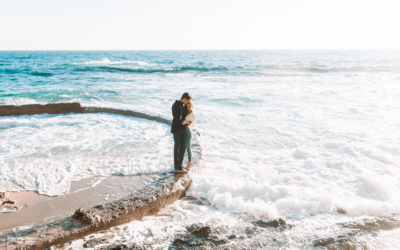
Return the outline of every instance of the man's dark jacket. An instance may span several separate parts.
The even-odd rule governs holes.
[[[177,131],[182,130],[186,127],[181,123],[184,121],[185,117],[185,113],[186,111],[184,107],[184,103],[178,100],[176,100],[174,104],[172,106],[172,112],[173,118],[171,128],[171,132],[174,133]]]

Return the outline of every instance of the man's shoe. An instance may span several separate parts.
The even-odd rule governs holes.
[[[174,173],[177,174],[183,174],[187,173],[187,171],[183,169],[179,170],[175,170]]]

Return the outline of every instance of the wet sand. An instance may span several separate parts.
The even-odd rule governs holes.
[[[45,200],[49,197],[44,195],[39,195],[39,194],[33,191],[22,191],[20,192],[1,192],[0,195],[0,219],[2,214],[11,213],[19,210],[30,205],[42,200]],[[0,231],[3,224],[1,221],[0,226]]]
[[[22,191],[20,192],[6,192],[5,195],[8,199],[13,201],[15,206],[19,209],[23,208],[40,201],[44,200],[51,199],[50,197],[45,195],[41,195],[34,191]]]
[[[13,202],[13,206],[18,207],[18,211],[14,209],[9,212],[4,212],[0,214],[0,232],[13,228],[22,226],[26,227],[30,227],[65,217],[71,214],[79,208],[85,209],[95,205],[120,198],[134,193],[155,179],[158,175],[134,175],[132,176],[119,176],[97,177],[82,180],[76,182],[72,182],[69,193],[65,195],[53,196],[40,195],[32,191],[10,192],[6,192],[5,197],[9,200]]]

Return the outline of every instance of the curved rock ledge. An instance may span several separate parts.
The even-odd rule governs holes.
[[[74,214],[63,219],[49,223],[22,230],[12,230],[0,235],[0,249],[43,249],[53,245],[65,243],[82,237],[100,230],[104,230],[134,220],[138,220],[146,216],[155,214],[163,207],[174,202],[182,197],[191,184],[191,170],[188,174],[176,175],[172,173],[161,174],[154,182],[142,189],[137,193],[129,195],[124,198],[101,204],[95,206],[87,209],[77,209]],[[39,105],[39,104],[16,106],[0,106],[0,116],[30,115],[35,114],[92,113],[106,113],[117,114],[142,118],[170,124],[169,120],[159,117],[132,111],[97,107],[83,107],[78,103],[62,103],[58,104],[53,104]],[[202,156],[202,152],[198,134],[193,136],[193,153],[195,165],[190,169],[195,169]],[[140,193],[140,197],[136,194]]]
[[[12,105],[0,106],[0,116],[14,116],[23,115],[46,114],[55,114],[78,113],[104,113],[117,114],[147,119],[163,123],[170,125],[171,122],[168,120],[163,118],[142,113],[128,110],[115,109],[111,108],[95,107],[82,107],[80,103],[58,103],[54,104],[33,104],[17,106]]]

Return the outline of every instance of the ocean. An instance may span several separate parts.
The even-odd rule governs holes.
[[[192,183],[184,198],[161,210],[158,214],[98,233],[105,241],[93,248],[121,246],[156,249],[195,247],[199,248],[260,249],[272,248],[299,249],[339,248],[344,249],[396,249],[400,244],[400,51],[297,51],[0,51],[0,105],[16,105],[42,103],[79,102],[83,105],[127,109],[171,119],[171,106],[186,90],[192,94],[196,118],[196,129],[201,135],[205,158],[192,178]],[[145,174],[173,170],[173,140],[168,126],[154,122],[108,114],[71,114],[0,117],[0,191],[34,190],[45,195],[59,195],[68,192],[70,182],[94,176]],[[82,239],[69,243],[73,249],[84,248]]]

